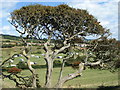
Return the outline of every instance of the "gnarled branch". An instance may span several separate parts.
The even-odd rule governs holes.
[[[61,81],[60,79],[59,81],[55,86],[56,88],[60,88],[63,84],[69,80],[73,79],[74,78],[82,75],[82,72],[84,68],[84,63],[80,63],[79,66],[79,70],[74,73],[70,74],[69,74],[66,76],[62,78],[61,77]]]

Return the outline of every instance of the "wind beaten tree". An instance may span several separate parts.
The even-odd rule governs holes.
[[[28,38],[31,39],[35,38],[41,40],[43,37],[47,39],[47,40],[44,44],[45,55],[44,60],[45,58],[47,68],[46,73],[46,77],[45,86],[46,88],[50,88],[53,86],[51,86],[53,67],[53,63],[55,59],[60,53],[64,53],[65,55],[63,58],[61,68],[59,75],[58,81],[54,87],[62,87],[63,84],[67,81],[81,75],[82,71],[83,70],[85,65],[91,65],[100,64],[99,60],[93,63],[87,62],[87,58],[79,64],[79,68],[77,72],[73,73],[63,77],[62,73],[63,73],[64,66],[65,62],[75,54],[69,54],[71,49],[69,48],[74,48],[75,43],[71,42],[73,41],[77,38],[79,38],[83,43],[80,44],[83,44],[87,36],[96,36],[100,37],[95,40],[101,40],[103,36],[104,37],[108,37],[109,35],[109,30],[106,29],[102,27],[98,21],[94,16],[90,14],[85,10],[72,8],[67,5],[61,5],[53,7],[51,6],[46,6],[40,5],[36,4],[38,5],[31,5],[22,7],[21,9],[15,10],[11,13],[11,20],[8,21],[15,27],[15,28],[18,33],[20,33],[20,35],[24,44],[25,48],[23,54],[27,59],[28,60],[27,63],[31,72],[33,76],[33,87],[37,87],[36,84],[36,73],[34,69],[30,64],[30,60],[29,51],[30,53],[29,44],[31,43],[28,44],[23,37],[23,36]],[[95,44],[94,47],[96,46]]]

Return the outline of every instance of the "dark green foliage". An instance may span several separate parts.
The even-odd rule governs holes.
[[[120,62],[119,63],[120,59],[119,57],[120,53],[120,49],[119,48],[120,44],[117,40],[116,42],[116,39],[109,39],[105,38],[99,41],[93,41],[91,43],[92,45],[96,43],[97,42],[98,44],[98,45],[94,51],[92,52],[96,57],[93,59],[98,60],[102,60],[103,64],[104,62],[104,67],[101,68],[104,69],[108,69],[112,70],[113,68],[113,70],[119,68]],[[92,46],[91,49],[89,50],[92,50]]]
[[[95,17],[89,14],[86,10],[76,9],[72,8],[67,5],[60,5],[55,7],[49,6],[43,6],[38,4],[36,5],[30,5],[22,8],[11,13],[11,17],[13,21],[12,22],[13,24],[17,22],[20,27],[27,28],[29,30],[28,32],[35,36],[35,32],[40,31],[38,32],[43,32],[43,35],[49,36],[51,32],[52,33],[53,33],[52,37],[58,40],[59,39],[64,40],[67,37],[71,37],[72,35],[77,33],[80,32],[85,32],[80,36],[86,36],[94,34],[97,35],[103,35],[106,31],[99,23]],[[53,28],[52,29],[51,31],[49,27]],[[65,38],[65,34],[66,36]],[[64,37],[63,35],[64,34]]]
[[[16,66],[11,66],[8,67],[2,66],[2,72],[8,71],[12,68]],[[18,67],[16,67],[16,68],[17,68]]]
[[[14,40],[19,40],[21,38],[17,36],[6,35],[0,34],[0,37],[1,35],[3,39],[7,39]]]
[[[41,65],[33,65],[31,66],[35,69],[41,68]]]
[[[8,71],[10,69],[7,67],[2,67],[2,72]]]
[[[71,64],[75,62],[83,62],[84,61],[86,56],[82,55],[84,56],[75,55],[77,56],[74,56],[68,59],[67,61],[70,65]]]
[[[1,41],[4,42],[10,42],[10,40],[5,40],[7,41]]]
[[[23,69],[28,69],[28,67],[26,63],[25,62],[21,62],[21,60],[17,65],[18,68]]]
[[[2,44],[2,48],[10,48],[15,46],[17,45],[9,44]]]
[[[53,64],[54,67],[58,67],[62,65],[60,64],[62,64],[60,60],[55,60],[53,63]]]

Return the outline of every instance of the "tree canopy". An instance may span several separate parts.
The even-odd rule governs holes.
[[[51,38],[64,40],[67,38],[69,38],[76,34],[80,33],[79,36],[83,36],[83,37],[91,35],[104,35],[104,34],[109,32],[109,30],[107,30],[101,26],[97,19],[92,15],[91,15],[85,10],[78,9],[72,8],[67,5],[60,5],[55,7],[49,6],[44,6],[40,5],[36,4],[38,5],[30,5],[22,8],[11,13],[12,22],[17,28],[21,28],[22,30],[27,32],[29,34],[36,36],[37,38],[40,37],[41,34],[46,36],[48,37],[51,33],[52,35],[52,37]],[[35,34],[40,34],[39,36]],[[78,37],[78,35],[75,36]]]

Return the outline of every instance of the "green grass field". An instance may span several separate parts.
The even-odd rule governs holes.
[[[112,73],[106,70],[100,71],[102,70],[92,70],[88,69],[84,71],[82,76],[69,81],[65,83],[63,87],[66,88],[70,87],[77,88],[97,88],[99,86],[114,86],[118,85],[118,73],[116,72],[117,73]],[[40,69],[36,69],[37,73],[39,76],[40,84],[43,86],[45,82],[44,83],[45,79],[45,73],[46,69],[42,69],[44,68]],[[14,82],[7,79],[6,79],[2,82],[3,84],[3,88],[10,88],[15,87],[15,83]],[[53,78],[52,84],[54,87],[54,85],[57,81],[59,70],[61,68],[54,68],[53,74],[52,78]],[[76,71],[74,70],[70,67],[65,67],[63,75],[65,76],[66,75],[70,73],[72,73]],[[30,74],[29,70],[24,70],[19,74],[22,75],[30,75]]]
[[[89,69],[85,69],[87,70],[84,70],[82,76],[80,77],[78,77],[65,83],[63,86],[63,88],[69,88],[67,87],[74,88],[96,88],[100,86],[114,86],[118,85],[118,74],[117,72],[113,73],[110,72],[106,70]],[[12,49],[7,48],[2,50],[2,56],[3,60],[8,58],[10,54],[12,54],[18,52],[19,52],[21,47],[19,48],[10,48]],[[36,72],[39,76],[40,84],[43,86],[45,82],[44,83],[45,79],[46,68],[39,68],[41,69],[36,69]],[[15,83],[12,81],[8,79],[4,79],[4,81],[2,81],[2,84],[3,88],[13,88],[15,87]],[[52,85],[54,86],[57,81],[57,80],[59,73],[60,69],[58,66],[56,69],[55,67],[53,73],[52,77],[53,81],[52,79]],[[39,59],[35,58],[31,58],[31,61],[37,62],[40,65],[45,65],[45,62],[42,55],[38,54],[34,54],[37,55],[38,55],[42,58]],[[70,73],[72,73],[76,71],[77,70],[75,70],[71,67],[64,67],[63,76],[68,75]],[[29,70],[22,70],[23,71],[19,74],[21,75],[25,75],[23,76],[27,75],[26,76],[31,74]],[[17,64],[19,60],[18,59],[23,57],[19,57],[14,60],[14,64]],[[36,49],[37,48],[34,48],[34,52]],[[43,52],[42,50],[41,52]]]

